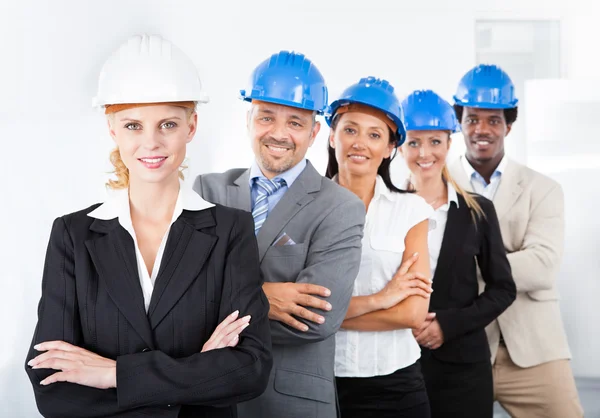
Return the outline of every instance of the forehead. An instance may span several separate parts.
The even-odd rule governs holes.
[[[259,101],[252,101],[252,108],[255,113],[267,114],[298,118],[299,119],[308,119],[312,118],[313,112],[309,110],[297,108],[289,106],[265,102]]]
[[[504,109],[483,109],[479,108],[465,107],[464,110],[464,115],[466,116],[482,118],[500,118],[504,119]]]
[[[387,129],[385,122],[375,116],[360,112],[346,112],[341,115],[338,123],[351,124],[357,125],[366,128],[372,128]]]
[[[438,139],[449,138],[449,132],[440,130],[408,130],[407,133],[407,137],[410,137],[414,139],[422,139],[433,138]]]
[[[152,105],[150,106],[142,106],[123,110],[115,113],[115,117],[119,120],[129,119],[142,120],[151,120],[175,117],[183,117],[186,113],[186,109],[182,107],[170,105]]]

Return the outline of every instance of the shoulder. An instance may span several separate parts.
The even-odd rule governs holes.
[[[398,192],[392,192],[391,195],[393,197],[392,202],[395,211],[399,211],[408,213],[421,212],[429,214],[428,216],[433,213],[433,208],[420,196],[415,193],[409,192],[402,193]]]
[[[331,180],[325,177],[322,177],[321,185],[321,189],[319,192],[319,198],[333,201],[341,203],[347,203],[345,202],[356,203],[363,203],[354,193]]]
[[[396,234],[403,235],[415,226],[428,219],[434,215],[434,210],[423,198],[414,193],[407,193],[391,192],[392,199],[390,200],[382,196],[380,199],[380,205],[384,205],[384,213],[386,218],[390,218],[385,221],[388,225],[390,231],[395,231]]]
[[[70,213],[55,218],[52,227],[51,234],[53,237],[57,237],[66,233],[70,238],[71,241],[85,240],[89,233],[91,225],[96,219],[87,215],[103,204],[101,203],[96,203],[86,208]]]
[[[489,199],[479,194],[471,192],[466,191],[465,194],[473,198],[482,209],[486,213],[490,211],[490,210],[494,210],[494,206],[493,202]],[[466,202],[463,195],[458,194],[460,203],[467,207]]]
[[[93,223],[95,218],[88,216],[88,215],[103,204],[101,203],[96,203],[86,208],[62,216],[56,219],[61,219],[68,228],[77,228],[81,226],[85,226],[89,227]]]
[[[333,223],[338,224],[342,227],[346,227],[350,225],[363,225],[365,220],[366,210],[364,203],[352,192],[325,177],[322,177],[320,190],[316,193],[312,194],[316,207],[321,208],[321,216],[319,216],[325,224]]]
[[[220,186],[231,183],[242,175],[247,169],[243,168],[235,168],[222,173],[210,173],[198,175],[195,180],[195,184],[210,187],[214,185]]]
[[[497,223],[497,215],[494,204],[491,200],[483,196],[476,193],[470,192],[465,192],[469,197],[473,198],[480,208],[483,216],[479,213],[473,209],[468,207],[464,198],[464,196],[458,195],[460,204],[462,207],[458,206],[464,210],[470,212],[474,217],[476,224],[484,224]]]
[[[243,210],[230,207],[218,204],[215,204],[211,209],[215,217],[216,223],[223,223],[231,225],[235,225],[236,223],[245,222],[249,221],[253,223],[252,215],[248,212]]]
[[[519,163],[511,160],[509,168],[517,171],[517,174],[520,180],[533,185],[537,187],[542,187],[547,190],[561,187],[559,183],[555,180],[546,175],[539,172],[529,167]]]

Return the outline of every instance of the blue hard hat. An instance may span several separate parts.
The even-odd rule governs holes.
[[[331,122],[337,111],[340,107],[353,103],[358,103],[370,106],[383,112],[392,120],[397,127],[396,135],[398,141],[396,146],[401,146],[404,141],[406,132],[404,128],[402,110],[398,99],[391,84],[386,80],[368,76],[370,77],[361,78],[358,83],[352,85],[344,90],[340,97],[330,105],[330,116],[326,116],[326,121],[330,127]]]
[[[303,54],[286,51],[282,51],[271,56],[256,67],[250,78],[246,89],[240,91],[241,98],[246,101],[257,100],[315,111],[319,114],[323,114],[327,108],[328,100],[328,90],[324,79],[317,67],[307,58]]]
[[[479,108],[496,109],[505,109],[517,107],[518,100],[515,96],[515,87],[508,74],[499,67],[494,65],[486,65],[482,64],[474,68],[465,74],[459,83],[456,94],[454,98],[456,105]]]
[[[460,125],[458,121],[453,107],[432,90],[417,90],[412,93],[403,100],[401,105],[404,113],[404,123],[406,131],[417,130],[447,130],[453,133],[460,131]]]

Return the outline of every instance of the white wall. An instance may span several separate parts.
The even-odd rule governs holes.
[[[549,175],[562,185],[565,197],[566,226],[563,264],[558,279],[558,285],[561,297],[562,314],[573,357],[572,365],[577,376],[600,377],[600,363],[594,359],[600,348],[600,335],[597,331],[599,315],[596,300],[600,292],[600,260],[597,255],[600,248],[600,220],[597,215],[597,209],[600,202],[600,188],[591,186],[600,175],[600,143],[595,135],[600,107],[600,80],[535,80],[527,83],[525,93],[526,105],[529,117],[526,124],[529,166]]]
[[[0,283],[0,314],[4,344],[0,345],[0,417],[37,417],[31,390],[22,365],[35,323],[43,259],[52,219],[102,200],[111,145],[102,116],[89,108],[103,60],[126,38],[139,32],[160,33],[186,51],[198,65],[212,102],[200,111],[200,129],[189,149],[189,175],[249,164],[252,158],[244,127],[246,106],[236,98],[254,66],[278,49],[293,49],[304,53],[316,63],[329,83],[332,97],[362,76],[375,75],[392,81],[401,96],[417,88],[432,88],[449,99],[459,78],[474,64],[474,23],[476,18],[558,18],[571,23],[568,57],[575,69],[566,68],[564,73],[589,74],[587,50],[596,46],[575,23],[581,18],[592,21],[590,14],[574,15],[556,0],[507,0],[500,2],[492,0],[434,1],[409,3],[384,0],[354,1],[349,0],[288,2],[271,0],[203,2],[188,0],[171,1],[143,0],[90,2],[71,0],[0,2],[0,144],[3,152],[0,229],[0,265],[3,271]],[[322,172],[326,163],[325,152],[327,129],[323,129],[308,156]],[[396,178],[403,177],[401,164],[396,165]],[[459,154],[462,145],[459,137],[455,142]]]

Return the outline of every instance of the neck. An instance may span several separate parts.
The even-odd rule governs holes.
[[[338,174],[338,181],[340,185],[351,191],[362,200],[367,210],[374,195],[376,177],[371,175],[365,176],[356,176],[344,171],[340,171]]]
[[[480,161],[473,159],[469,156],[466,156],[467,160],[476,171],[485,179],[487,183],[490,183],[491,177],[494,172],[497,168],[504,157],[504,152],[502,152],[490,159],[491,160]]]
[[[176,204],[179,192],[179,180],[176,173],[174,177],[159,183],[149,183],[130,178],[129,192],[129,196],[131,215],[132,219],[149,219],[158,221],[167,219],[170,222]]]
[[[415,188],[418,195],[424,198],[427,203],[430,204],[436,208],[447,202],[447,186],[441,175],[425,179],[415,176],[411,181]]]

